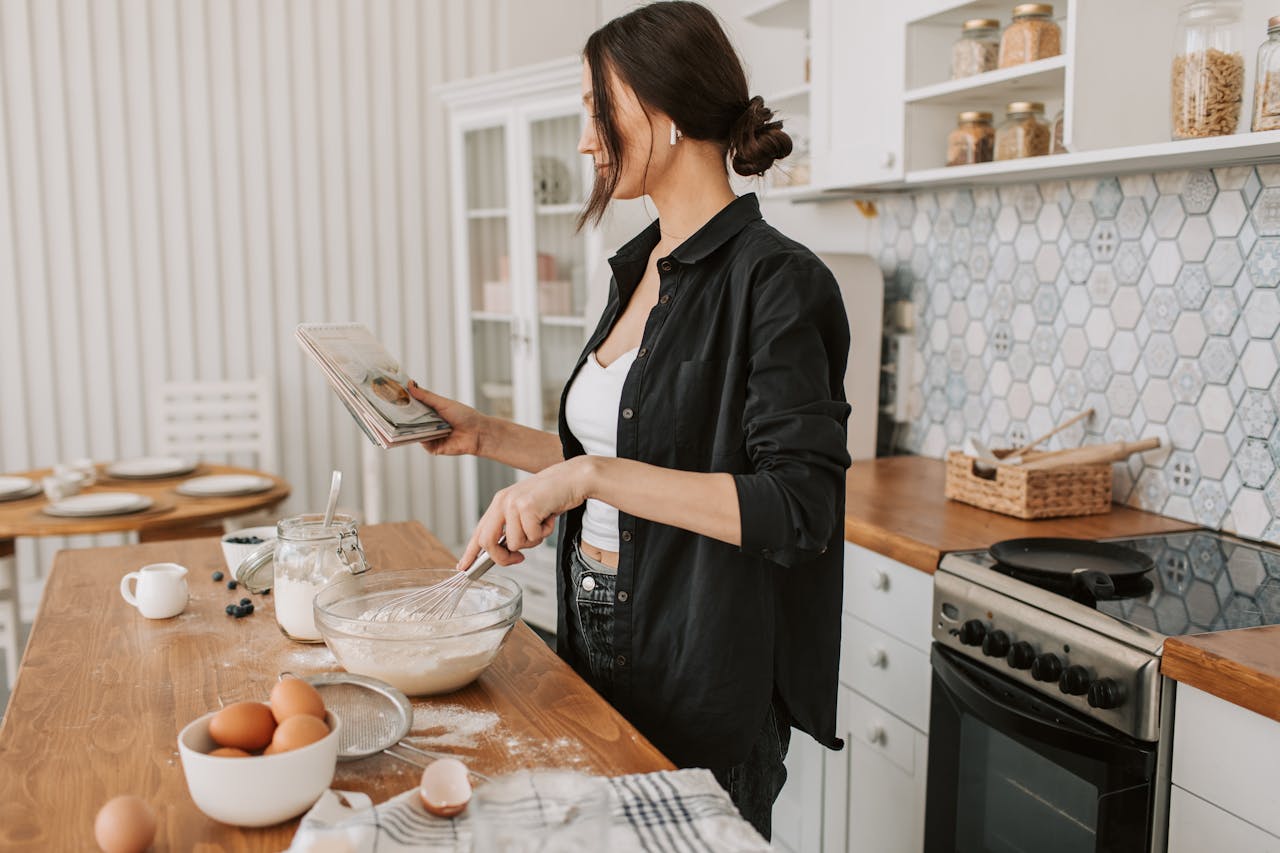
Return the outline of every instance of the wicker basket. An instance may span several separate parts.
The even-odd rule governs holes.
[[[1065,466],[1059,469],[1029,470],[1016,466],[998,466],[992,478],[981,476],[975,472],[976,459],[959,451],[950,451],[947,457],[945,492],[947,498],[1022,519],[1030,519],[1101,514],[1110,512],[1112,495],[1112,463],[1103,463]],[[1023,458],[1029,461],[1040,454],[1028,453]]]

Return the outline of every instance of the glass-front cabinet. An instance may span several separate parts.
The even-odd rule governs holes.
[[[581,64],[575,58],[449,85],[441,91],[450,116],[452,263],[457,313],[458,397],[481,411],[552,433],[556,432],[561,392],[596,318],[585,316],[588,268],[597,263],[602,250],[599,234],[591,229],[577,230],[578,218],[592,183],[591,162],[576,151],[585,116],[580,97]],[[467,459],[463,464],[464,521],[473,525],[495,493],[524,474],[489,460]],[[525,617],[534,624],[554,631],[554,595],[549,599],[549,620],[530,585],[545,581],[554,593],[554,541],[530,553],[517,578],[525,587]]]

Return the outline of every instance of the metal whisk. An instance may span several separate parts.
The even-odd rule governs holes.
[[[469,568],[444,581],[396,597],[377,609],[370,618],[374,621],[423,621],[448,619],[453,615],[463,596],[472,583],[484,575],[496,563],[483,548]],[[499,539],[499,544],[505,544],[504,536]]]

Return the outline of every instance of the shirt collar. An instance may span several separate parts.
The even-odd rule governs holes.
[[[670,257],[681,263],[690,264],[699,262],[726,243],[752,221],[761,219],[758,199],[754,193],[746,193],[728,204],[692,235],[672,251]],[[619,280],[633,277],[623,272],[634,273],[633,266],[640,263],[640,271],[660,239],[659,221],[655,220],[634,238],[620,248],[610,260],[610,264]]]

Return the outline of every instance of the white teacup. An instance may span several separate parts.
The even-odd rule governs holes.
[[[75,495],[81,491],[82,479],[78,474],[56,472],[51,475],[43,477],[41,482],[44,493],[47,499],[53,503]]]
[[[187,568],[175,563],[158,563],[145,566],[137,571],[126,574],[121,580],[120,591],[126,602],[135,607],[145,618],[162,619],[174,617],[183,611],[188,599]],[[129,580],[136,580],[136,593],[129,590]]]

